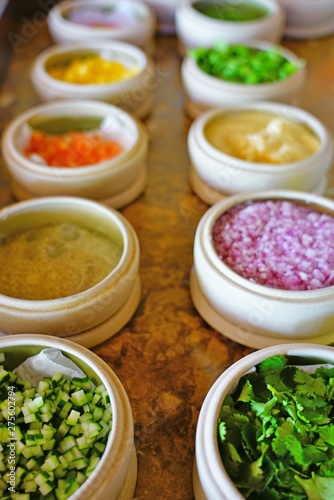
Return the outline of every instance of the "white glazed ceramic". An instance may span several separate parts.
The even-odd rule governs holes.
[[[157,80],[152,59],[138,47],[124,42],[104,40],[99,41],[71,42],[53,45],[40,53],[32,64],[31,73],[31,80],[35,90],[42,102],[65,99],[66,100],[77,100],[90,99],[104,101],[118,106],[138,118],[144,118],[151,112],[153,95]],[[73,57],[85,55],[97,55],[97,54],[130,67],[137,65],[139,69],[139,73],[129,79],[107,84],[74,84],[55,79],[48,72],[46,68],[50,62],[60,62],[69,60]]]
[[[178,36],[181,55],[185,55],[188,48],[197,47],[211,47],[217,40],[222,40],[228,43],[240,43],[253,40],[264,40],[270,42],[277,43],[281,41],[285,26],[285,12],[281,6],[274,0],[256,0],[256,3],[267,8],[268,14],[264,17],[258,20],[243,22],[236,22],[214,19],[196,10],[192,5],[198,0],[187,0],[180,3],[176,10],[175,17],[176,34]]]
[[[175,11],[177,7],[183,0],[143,0],[155,13],[157,17],[158,23],[157,29],[160,34],[170,35],[175,33]]]
[[[334,348],[305,343],[299,344],[286,344],[265,348],[248,355],[236,362],[224,371],[208,392],[201,409],[197,425],[196,436],[196,444],[193,481],[195,496],[196,500],[240,500],[244,499],[227,474],[220,457],[217,440],[217,422],[221,406],[226,396],[233,391],[240,378],[255,366],[268,357],[281,354],[288,356],[299,357],[303,361],[307,360],[309,364],[329,363],[334,365]]]
[[[146,51],[150,51],[153,46],[153,39],[155,31],[155,15],[151,9],[144,3],[140,1],[128,0],[95,0],[93,4],[90,0],[65,0],[55,5],[50,11],[48,15],[48,27],[52,37],[56,43],[92,40],[117,40],[122,41],[136,45]],[[67,18],[71,13],[84,8],[97,9],[113,9],[117,12],[123,12],[133,14],[137,21],[133,24],[120,27],[92,27],[79,24]]]
[[[92,229],[96,228],[124,247],[119,263],[102,281],[78,294],[53,300],[23,300],[0,294],[0,333],[8,334],[35,333],[66,337],[87,347],[92,347],[111,337],[124,327],[134,313],[139,303],[141,289],[139,273],[139,262],[140,254],[138,238],[132,226],[119,212],[105,205],[84,198],[55,196],[57,197],[43,197],[16,203],[4,208],[0,212],[0,234],[5,235],[10,234],[25,226],[33,227],[50,222],[63,222],[76,223]]]
[[[298,39],[312,39],[330,35],[334,33],[334,2],[331,0],[319,0],[315,1],[311,0],[278,0],[278,2],[285,11],[286,13],[287,20],[285,32],[286,37]]]
[[[184,104],[186,112],[190,118],[195,118],[203,112],[213,107],[230,107],[256,101],[276,101],[289,104],[298,105],[306,77],[305,64],[298,56],[289,50],[282,46],[263,41],[255,41],[245,42],[242,44],[263,50],[274,49],[284,57],[297,66],[297,71],[285,79],[271,83],[248,85],[240,83],[229,82],[209,75],[202,71],[194,60],[188,56],[184,58],[181,68],[181,73],[185,102]]]
[[[108,203],[115,208],[119,209],[130,203],[143,192],[147,184],[147,170],[148,136],[145,127],[126,112],[115,106],[105,103],[92,101],[60,101],[43,104],[30,109],[13,119],[8,125],[2,136],[2,152],[9,174],[12,191],[17,199],[22,200],[40,196],[69,195],[85,197]],[[118,156],[95,165],[74,168],[52,167],[41,165],[27,158],[23,153],[23,149],[29,136],[27,129],[27,121],[34,119],[60,118],[58,117],[93,118],[103,118],[108,130],[108,137],[122,145],[124,151]]]
[[[327,129],[317,118],[300,108],[273,102],[249,103],[239,107],[233,107],[222,110],[214,109],[204,112],[191,125],[188,136],[188,151],[191,163],[189,175],[190,184],[195,193],[204,201],[210,205],[214,204],[225,196],[252,191],[274,189],[289,189],[300,191],[317,192],[321,194],[326,184],[326,174],[333,162],[333,146],[331,137]],[[255,110],[273,113],[289,120],[306,124],[309,128],[320,140],[320,148],[312,155],[299,161],[277,165],[242,160],[222,152],[213,146],[206,137],[205,132],[206,127],[218,117],[237,110]]]
[[[5,352],[6,360],[10,369],[13,369],[29,357],[39,353],[43,348],[55,348],[60,350],[86,373],[96,385],[103,383],[109,393],[113,416],[113,424],[105,451],[97,468],[82,486],[71,496],[71,500],[86,500],[94,498],[94,500],[132,500],[137,478],[137,461],[133,433],[133,420],[131,407],[126,393],[120,381],[112,370],[104,361],[91,351],[70,341],[49,336],[28,334],[9,336],[0,338],[0,352]]]
[[[334,204],[332,200],[308,193],[275,190],[253,192],[230,196],[216,203],[205,213],[197,227],[194,244],[194,262],[190,278],[190,291],[193,302],[200,315],[214,328],[225,336],[245,345],[256,348],[285,343],[300,342],[309,342],[321,344],[329,344],[334,342],[334,327],[333,310],[334,286],[315,290],[300,291],[280,290],[252,282],[237,274],[219,258],[212,241],[212,233],[213,225],[220,215],[236,204],[251,200],[279,199],[304,202],[319,211],[326,211],[334,215]]]

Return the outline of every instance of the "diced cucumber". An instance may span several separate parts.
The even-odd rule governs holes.
[[[3,383],[9,381],[11,377],[9,372],[2,368],[0,371],[0,383]]]
[[[80,412],[79,412],[75,410],[71,410],[71,411],[67,419],[66,420],[66,424],[72,426],[76,425],[80,416]]]
[[[66,500],[78,489],[95,470],[105,450],[107,436],[112,426],[112,413],[108,394],[103,384],[95,387],[88,377],[70,380],[61,374],[56,374],[52,378],[46,377],[33,388],[30,383],[23,381],[13,372],[7,371],[4,354],[0,352],[0,362],[5,364],[0,370],[0,432],[0,443],[6,443],[15,438],[16,468],[16,491],[14,495],[8,491],[8,484],[2,478],[10,471],[6,470],[10,450],[0,445],[0,499],[27,500],[34,498],[49,500]],[[7,398],[9,387],[13,395],[13,407],[15,407],[15,435],[11,436],[9,432],[9,416]]]
[[[27,493],[32,493],[37,491],[38,486],[34,479],[30,479],[32,480],[25,480],[22,486],[23,486],[24,491]]]
[[[6,481],[4,479],[0,478],[0,491],[2,491],[2,492],[7,489],[8,485]],[[85,478],[86,480],[86,477]]]
[[[75,438],[73,436],[69,435],[70,436],[65,436],[60,442],[58,448],[58,449],[62,454],[74,447],[77,445]]]
[[[70,398],[74,405],[75,404],[77,406],[84,406],[88,401],[85,391],[83,389],[79,389],[81,390],[72,393]]]
[[[46,459],[45,460],[41,467],[41,469],[47,472],[50,472],[57,468],[60,464],[60,462],[58,456],[54,453],[50,453]]]
[[[0,500],[29,500],[35,498],[50,500],[66,500],[78,489],[95,470],[105,450],[107,437],[112,425],[112,413],[108,394],[103,384],[95,387],[88,377],[70,380],[61,374],[56,374],[52,378],[46,377],[34,387],[28,382],[19,378],[15,373],[6,370],[5,357],[4,353],[0,352],[0,362],[4,364],[0,369],[0,433],[0,443],[5,443],[15,439],[16,479],[16,493],[8,493],[8,483],[3,479],[8,472],[7,467],[10,450],[0,444]],[[15,435],[9,434],[9,416],[7,398],[10,390],[12,394],[15,411]]]
[[[87,377],[79,378],[74,377],[71,381],[73,385],[81,388],[86,391],[90,391],[92,387],[92,384],[89,378],[89,377],[85,376]]]

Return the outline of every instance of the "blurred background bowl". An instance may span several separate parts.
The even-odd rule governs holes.
[[[182,0],[144,0],[147,5],[155,12],[158,21],[157,28],[158,33],[166,35],[171,35],[175,33],[175,10]]]
[[[311,0],[278,0],[278,2],[285,11],[286,13],[286,26],[284,34],[286,37],[298,39],[314,39],[330,35],[334,33],[334,3],[330,0],[318,0],[316,3]]]
[[[256,40],[262,40],[275,43],[280,42],[285,28],[285,10],[274,0],[247,0],[240,2],[201,2],[197,0],[186,0],[178,5],[175,15],[176,34],[179,40],[179,46],[181,55],[185,55],[189,48],[200,47],[211,47],[218,41],[223,41],[230,44]],[[258,8],[261,13],[261,15],[253,20],[241,21],[233,21],[211,17],[198,8],[203,4],[204,8],[207,5],[223,13],[228,9],[233,9],[237,13],[246,6],[250,9]]]
[[[153,49],[156,24],[155,14],[144,2],[129,0],[95,0],[92,4],[91,0],[66,0],[54,5],[48,15],[48,27],[52,37],[56,43],[65,43],[77,41],[98,40],[116,40],[126,42],[137,46],[149,52]]]

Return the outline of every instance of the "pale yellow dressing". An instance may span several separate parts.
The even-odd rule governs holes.
[[[208,123],[204,131],[205,136],[209,143],[217,149],[229,155],[243,160],[260,163],[282,164],[299,161],[315,153],[320,145],[320,140],[305,123],[290,120],[283,116],[261,111],[245,110],[220,115]]]

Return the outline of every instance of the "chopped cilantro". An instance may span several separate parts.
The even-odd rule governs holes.
[[[227,472],[243,496],[249,500],[334,500],[334,366],[320,366],[312,372],[297,366],[291,366],[287,357],[280,355],[267,358],[257,366],[255,371],[241,377],[236,391],[225,398],[218,419],[218,440],[221,457]]]

